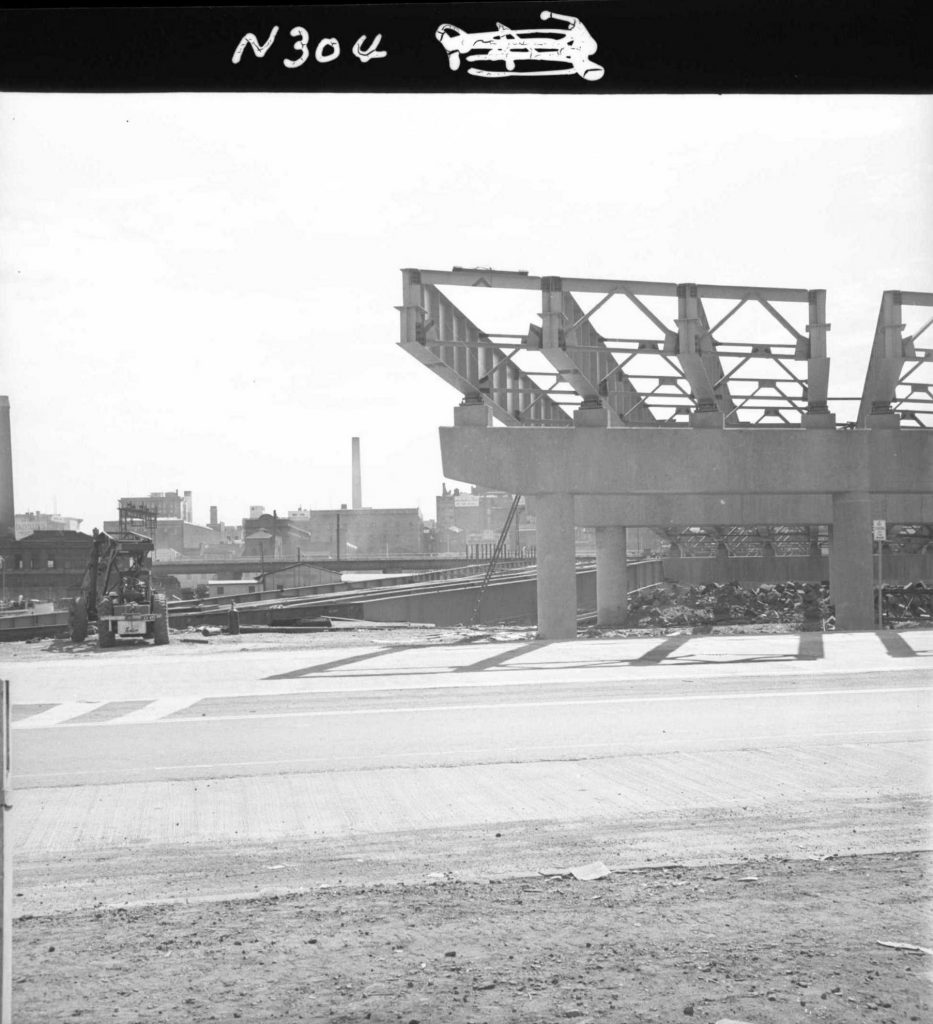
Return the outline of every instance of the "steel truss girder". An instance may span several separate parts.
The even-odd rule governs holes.
[[[602,337],[589,320],[594,312],[612,296],[607,295],[585,314],[572,294],[564,288],[560,278],[542,278],[542,325],[539,330],[532,324],[528,337],[539,341],[542,353],[562,378],[569,383],[586,403],[603,405],[609,411],[612,422],[657,423],[656,419],[618,363]]]
[[[896,415],[900,422],[910,420],[920,427],[933,427],[933,385],[908,380],[925,363],[933,361],[933,348],[921,348],[915,343],[933,323],[933,316],[911,336],[904,337],[903,307],[933,307],[933,293],[906,292],[891,290],[883,294],[857,420],[858,426],[873,426],[872,417]],[[907,394],[898,394],[898,390],[907,387]]]
[[[828,527],[813,525],[787,525],[783,526],[674,526],[655,530],[684,556],[712,557],[718,554],[725,554],[731,557],[751,557],[773,554],[777,557],[817,555],[828,540]]]
[[[569,425],[572,421],[559,399],[575,396],[589,406],[604,406],[614,425],[660,426],[692,412],[719,412],[725,426],[794,426],[808,413],[827,413],[820,425],[833,425],[826,404],[829,362],[826,353],[825,291],[532,276],[524,272],[459,268],[452,271],[406,270],[401,346],[468,397],[484,400],[504,424]],[[540,291],[541,325],[532,324],[523,336],[483,332],[440,291],[438,286],[471,286]],[[719,342],[714,335],[743,305],[758,302],[790,335],[789,343]],[[627,298],[661,334],[658,339],[602,337],[590,318],[616,294]],[[555,385],[545,389],[515,364],[514,354],[521,350],[539,350],[554,370]],[[752,394],[735,395],[732,386],[750,380],[737,374],[747,360],[769,358],[780,371],[769,381],[759,380]],[[809,319],[803,334],[772,305],[783,302],[808,303]],[[652,297],[675,298],[679,312],[671,326],[641,300]],[[702,300],[729,300],[736,303],[715,325],[711,326]],[[671,373],[638,373],[640,355],[653,354],[670,365]],[[594,306],[584,313],[573,293],[601,294]],[[806,370],[798,375],[786,362],[804,363]],[[723,365],[724,356],[740,362],[727,372]],[[757,421],[738,418],[758,410]],[[557,390],[564,383],[573,391]],[[654,386],[640,383],[650,378]]]
[[[933,547],[933,524],[894,524],[888,523],[886,546],[886,550],[910,554],[924,554]]]
[[[433,284],[425,281],[418,270],[405,270],[404,299],[401,308],[401,347],[455,388],[468,400],[482,401],[491,408],[496,418],[507,425],[570,426],[573,418],[550,396],[549,389],[542,388],[513,362],[508,348],[496,344],[468,318]]]

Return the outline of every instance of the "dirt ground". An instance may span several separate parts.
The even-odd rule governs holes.
[[[616,841],[587,834],[572,842],[567,826],[511,838],[506,827],[487,836],[382,837],[380,858],[357,840],[329,854],[292,845],[252,850],[125,850],[118,856],[18,862],[14,876],[13,1020],[18,1024],[82,1020],[123,1024],[228,1022],[450,1024],[669,1024],[673,1022],[775,1024],[798,1022],[897,1024],[933,1021],[933,955],[878,945],[883,941],[933,949],[929,851],[921,831],[930,820],[928,807],[881,806],[877,801],[832,809],[816,806],[741,821],[692,819],[633,849],[627,863]],[[533,638],[533,630],[439,630],[424,628],[294,635],[215,636],[185,646],[185,653],[358,645],[521,642]],[[535,876],[529,850],[567,855],[569,864],[601,856],[615,868],[608,878],[588,882]],[[6,658],[26,660],[98,655],[96,645],[47,641],[4,645]],[[645,630],[626,635],[665,636],[690,630]],[[686,866],[670,866],[672,855],[693,851]],[[174,644],[146,656],[168,656],[178,651]],[[484,863],[479,852],[491,842],[497,847]],[[747,631],[793,632],[776,625]],[[443,857],[452,848],[462,853],[457,863]],[[411,869],[412,841],[422,862]],[[732,849],[741,832],[743,852]]]
[[[881,940],[933,947],[930,907],[930,853],[902,853],[816,860],[771,859],[720,866],[666,867],[621,871],[594,882],[532,876],[466,881],[444,875],[415,883],[356,882],[285,895],[143,906],[102,906],[68,913],[19,917],[14,926],[14,1020],[26,1024],[82,1019],[95,1022],[393,1022],[502,1024],[506,1022],[656,1024],[686,1020],[709,1024],[725,1019],[762,1024],[802,1021],[887,1024],[931,1021],[931,955],[878,945]]]
[[[195,626],[184,630],[171,630],[171,644],[157,649],[143,641],[121,642],[119,649],[99,650],[95,636],[75,644],[66,638],[7,642],[0,645],[0,663],[5,664],[79,656],[118,657],[145,650],[147,658],[176,656],[182,652],[187,656],[203,656],[226,651],[279,651],[361,646],[428,646],[458,644],[528,643],[536,638],[535,627],[503,626],[454,627],[370,625],[364,628],[341,628],[323,632],[290,634],[276,632],[204,636]],[[578,639],[657,638],[694,634],[695,630],[690,626],[611,629],[590,626],[579,629]],[[789,634],[799,632],[799,626],[789,623],[758,623],[750,624],[721,625],[698,631],[706,636]],[[900,628],[931,628],[911,625]]]

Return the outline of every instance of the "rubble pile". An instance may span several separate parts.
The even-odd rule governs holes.
[[[662,627],[677,626],[704,627],[719,624],[762,623],[801,624],[815,629],[830,628],[834,625],[834,611],[830,602],[828,584],[775,583],[748,589],[737,582],[691,586],[667,583],[631,596],[628,620],[630,626]]]
[[[835,625],[834,607],[831,602],[828,583],[804,583],[794,582],[765,584],[750,589],[734,581],[721,584],[715,583],[693,586],[669,583],[631,595],[627,625],[631,627],[665,628],[682,626],[700,628],[721,624],[778,623],[799,626],[805,630],[833,629]],[[884,586],[883,603],[885,625],[933,620],[933,589],[919,582],[904,586]]]
[[[921,581],[904,586],[884,586],[883,591],[883,613],[885,622],[914,621],[923,621],[930,622],[933,618],[933,587],[927,587]]]

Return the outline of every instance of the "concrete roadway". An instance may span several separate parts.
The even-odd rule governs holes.
[[[137,648],[0,666],[13,685],[16,848],[21,857],[100,852],[133,844],[201,844],[375,835],[414,829],[451,829],[501,822],[617,821],[631,816],[772,805],[781,801],[913,800],[929,797],[933,631],[907,633],[749,636],[410,646],[318,647],[280,651],[201,647]],[[923,845],[916,821],[896,841]]]

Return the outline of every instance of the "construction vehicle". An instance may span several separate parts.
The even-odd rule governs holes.
[[[153,592],[151,576],[151,560],[154,544],[151,537],[130,529],[128,524],[141,516],[152,520],[151,534],[154,538],[154,515],[150,511],[120,507],[120,530],[113,536],[95,528],[91,552],[78,595],[73,599],[69,614],[70,634],[73,642],[81,642],[87,637],[89,622],[96,622],[99,648],[114,648],[119,638],[152,639],[156,645],[169,644],[169,627],[166,594]]]

